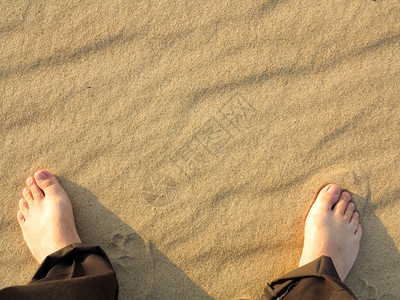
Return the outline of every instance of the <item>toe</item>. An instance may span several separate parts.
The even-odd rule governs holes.
[[[22,213],[20,213],[22,212],[18,210],[17,215],[17,219],[20,226],[22,226],[24,224],[25,220],[25,219]]]
[[[27,202],[29,204],[27,205],[32,205],[33,197],[29,188],[27,187],[25,187],[22,192],[23,196]]]
[[[336,213],[343,215],[345,212],[347,208],[349,202],[351,198],[351,196],[347,191],[343,191],[341,195],[339,200],[335,208]],[[351,218],[351,213],[350,216]]]
[[[23,198],[21,198],[19,202],[19,209],[23,215],[25,220],[26,220],[29,214],[29,207],[27,201]]]
[[[359,223],[356,231],[355,234],[360,240],[362,236],[362,228],[360,223]]]
[[[352,215],[350,223],[354,229],[354,232],[358,227],[360,219],[359,213],[356,211],[354,211]]]
[[[319,215],[323,211],[327,212],[332,210],[333,206],[337,203],[340,193],[340,187],[335,184],[328,184],[322,186],[318,191],[315,196],[307,212],[305,219],[306,221],[310,215]]]
[[[37,183],[39,187],[43,190],[45,195],[53,193],[64,193],[64,191],[59,183],[57,179],[53,174],[46,170],[41,170],[36,172],[34,176]]]
[[[38,201],[43,199],[44,197],[44,195],[42,191],[38,186],[34,179],[31,177],[29,177],[26,182],[30,190],[34,200],[38,200]]]
[[[345,219],[349,221],[350,224],[350,221],[353,215],[355,209],[355,205],[354,202],[349,202],[347,205],[347,207],[344,214]]]
[[[332,208],[337,202],[339,198],[340,191],[340,187],[338,185],[334,184],[328,184],[320,191],[317,197],[316,202],[321,204],[332,209]]]

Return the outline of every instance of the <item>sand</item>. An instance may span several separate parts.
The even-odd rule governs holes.
[[[84,243],[100,245],[108,253],[115,267],[121,286],[121,299],[258,299],[267,282],[297,267],[302,248],[304,216],[316,191],[324,182],[335,182],[353,193],[364,230],[359,257],[345,282],[359,298],[400,299],[400,178],[399,174],[400,130],[399,88],[400,84],[400,1],[331,1],[191,1],[8,1],[0,3],[0,132],[1,270],[0,287],[28,283],[38,266],[25,244],[16,220],[17,204],[26,178],[40,168],[46,168],[57,175],[72,200],[78,229]]]

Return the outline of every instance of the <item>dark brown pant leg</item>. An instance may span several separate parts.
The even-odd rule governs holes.
[[[300,299],[309,300],[326,299],[351,300],[358,299],[351,291],[340,279],[330,257],[322,256],[321,257],[279,278],[268,284],[264,291],[264,299],[275,299],[296,300]]]
[[[20,286],[13,286],[0,290],[0,299],[83,299],[87,300],[92,299],[118,299],[118,284],[116,275],[110,262],[103,250],[98,246],[89,246],[82,244],[71,244],[48,256],[42,263],[31,281],[28,285]]]

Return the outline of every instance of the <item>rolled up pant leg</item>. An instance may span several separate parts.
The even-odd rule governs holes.
[[[27,285],[15,286],[10,287],[0,290],[0,299],[83,299],[87,300],[92,299],[117,299],[119,290],[117,278],[112,266],[105,252],[98,246],[90,246],[83,244],[71,244],[46,257],[46,258],[40,266],[33,278]]]
[[[302,299],[307,300],[328,299],[332,300],[336,299],[341,300],[351,300],[358,299],[351,291],[340,279],[330,257],[322,256],[321,257],[275,280],[268,284],[264,291],[264,299],[272,300],[273,299],[295,300]]]

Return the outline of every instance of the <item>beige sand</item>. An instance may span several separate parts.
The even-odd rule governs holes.
[[[350,190],[361,213],[364,230],[360,254],[346,282],[359,298],[400,299],[400,178],[399,174],[400,134],[399,88],[400,84],[400,2],[378,0],[334,1],[169,1],[22,1],[1,1],[0,20],[0,131],[1,270],[0,287],[27,283],[38,266],[25,245],[16,220],[17,203],[26,178],[39,168],[46,168],[55,173],[71,197],[81,238],[87,243],[100,244],[110,256],[121,280],[121,299],[257,299],[268,281],[295,268],[300,257],[303,235],[303,217],[316,190],[325,182],[333,181]]]

